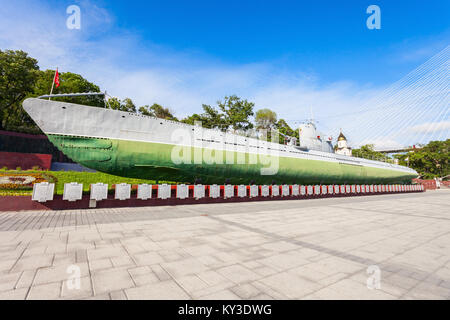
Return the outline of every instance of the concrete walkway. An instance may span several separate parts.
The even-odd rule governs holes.
[[[420,193],[306,200],[210,204],[201,205],[49,212],[0,212],[0,299],[278,299],[450,299],[450,189]]]

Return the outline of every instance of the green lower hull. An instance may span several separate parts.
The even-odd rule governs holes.
[[[403,172],[378,168],[357,166],[324,161],[311,160],[283,157],[278,157],[278,172],[274,175],[261,175],[261,169],[268,166],[260,163],[249,164],[249,154],[233,154],[234,159],[233,164],[195,164],[193,160],[196,149],[191,148],[192,162],[175,165],[171,159],[173,145],[121,140],[63,136],[51,134],[47,136],[53,144],[74,161],[84,166],[103,172],[126,177],[154,179],[160,181],[172,181],[188,183],[193,183],[199,178],[203,184],[222,184],[226,182],[233,184],[247,184],[251,183],[262,184],[374,184],[409,183],[416,176]],[[238,157],[245,158],[242,164],[236,164]],[[227,160],[224,153],[223,163]]]

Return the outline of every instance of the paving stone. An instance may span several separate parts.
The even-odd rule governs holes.
[[[200,262],[194,258],[188,258],[182,260],[166,263],[162,263],[161,266],[171,275],[175,277],[179,277],[187,275],[201,272],[207,270],[207,267]]]
[[[38,285],[35,285],[31,287],[27,297],[25,298],[28,300],[54,300],[59,298],[61,293],[61,289],[62,283],[60,282],[53,282],[55,283],[50,283]]]
[[[126,269],[106,269],[108,270],[94,271],[92,276],[94,287],[94,291],[95,295],[100,294],[106,292],[114,291],[134,287],[134,283],[130,275]]]
[[[217,270],[218,273],[225,277],[229,280],[235,283],[240,283],[253,280],[260,278],[260,276],[249,269],[237,264],[231,266],[225,267]]]
[[[191,298],[172,280],[166,280],[168,281],[159,282],[155,284],[150,284],[130,289],[125,290],[126,295],[128,299],[135,300],[142,300],[140,299],[149,300],[174,300],[178,299],[182,300]]]
[[[79,287],[78,282],[70,281],[64,281],[62,285],[62,290],[61,297],[65,299],[80,299],[90,297],[94,294],[93,293],[90,276],[89,278],[88,276],[79,278]]]

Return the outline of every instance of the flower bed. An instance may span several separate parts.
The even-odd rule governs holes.
[[[56,178],[48,174],[42,173],[28,173],[24,172],[22,173],[0,173],[0,190],[32,190],[35,183],[48,182],[55,182]]]

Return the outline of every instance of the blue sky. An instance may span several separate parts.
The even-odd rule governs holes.
[[[191,50],[200,52],[229,63],[236,64],[272,61],[279,67],[299,69],[319,73],[325,80],[334,81],[348,78],[357,81],[384,83],[399,79],[399,75],[408,71],[426,58],[434,50],[445,46],[437,42],[449,38],[450,2],[445,1],[281,1],[136,1],[131,5],[125,1],[105,3],[105,7],[116,14],[118,28],[136,31],[146,41],[167,46],[175,50]],[[379,5],[382,13],[382,30],[368,30],[365,22],[368,16],[365,9],[372,3]],[[429,51],[423,49],[430,46]]]
[[[311,107],[317,119],[322,119],[323,130],[336,131],[335,121],[337,116],[357,110],[366,101],[446,47],[450,41],[450,1],[444,1],[255,1],[128,1],[58,0],[10,1],[0,0],[0,49],[23,49],[38,60],[42,69],[59,67],[61,71],[78,72],[114,96],[131,98],[139,105],[157,103],[170,107],[178,117],[201,111],[201,103],[213,104],[225,95],[235,94],[255,102],[257,108],[269,107],[292,124],[309,116]],[[366,7],[376,3],[381,9],[381,30],[369,30],[366,26]],[[81,12],[81,30],[66,29],[66,8],[73,4],[79,5]],[[332,115],[333,120],[324,120]]]

